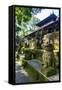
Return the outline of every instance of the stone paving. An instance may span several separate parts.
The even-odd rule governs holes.
[[[16,62],[16,67],[15,65],[16,71],[16,75],[15,73],[16,77],[15,76],[16,79],[16,83],[27,83],[32,82],[31,76],[30,78],[28,75],[28,74],[19,63]],[[26,62],[31,65],[33,68],[39,72],[41,70],[42,64],[41,65],[40,61],[33,59],[35,60],[30,60]],[[47,76],[43,75],[45,78],[49,79],[49,81],[59,81],[59,74],[54,75],[49,77],[45,77]],[[41,72],[41,74],[42,74],[42,73]]]
[[[17,63],[16,64],[16,71],[15,75],[16,83],[27,83],[32,82],[31,78],[30,78],[25,70]]]
[[[59,81],[59,74],[55,74],[57,75],[50,76],[49,79],[51,81]]]

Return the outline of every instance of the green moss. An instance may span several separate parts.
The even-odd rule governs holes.
[[[20,57],[18,53],[16,57],[17,59],[18,62],[20,59]]]
[[[28,75],[32,78],[32,81],[35,81],[36,79],[36,74],[37,72],[28,64],[27,63],[25,68],[23,68],[27,71]]]
[[[40,75],[39,81],[45,82],[48,81],[44,76]]]
[[[27,64],[27,62],[23,60],[22,61],[22,66],[25,68]]]
[[[26,60],[36,59],[40,59],[41,60],[42,59],[42,55],[43,51],[39,49],[33,49],[26,48],[24,49],[25,57]]]
[[[27,63],[24,69],[25,69],[28,74],[32,79],[33,82],[43,82],[48,81],[44,76],[37,71],[30,65]]]
[[[48,67],[47,74],[48,77],[56,74],[57,73],[56,69],[55,69],[51,67],[49,69]]]

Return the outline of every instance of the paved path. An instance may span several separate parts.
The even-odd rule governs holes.
[[[28,75],[27,73],[20,64],[16,63],[16,83],[27,83],[32,82],[32,80]],[[33,68],[39,72],[39,74],[43,75],[44,77],[50,81],[58,81],[59,79],[59,74],[51,76],[52,77],[46,77],[41,71],[42,65],[40,61],[33,59],[35,60],[31,60],[27,61],[29,60],[25,61],[33,67]]]
[[[25,70],[17,63],[16,64],[16,75],[15,73],[16,77],[15,75],[16,83],[27,83],[32,82],[31,78],[30,78]]]
[[[59,74],[55,74],[57,75],[54,75],[50,77],[49,78],[50,81],[59,81]]]

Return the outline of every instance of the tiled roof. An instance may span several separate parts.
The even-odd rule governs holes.
[[[46,18],[38,23],[38,24],[35,25],[37,26],[42,26],[52,21],[55,21],[57,17],[55,14],[52,14]]]

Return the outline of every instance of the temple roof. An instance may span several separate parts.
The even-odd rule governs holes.
[[[36,25],[40,27],[30,33],[23,38],[25,38],[29,36],[34,36],[37,31],[46,30],[48,30],[47,34],[48,33],[49,33],[54,32],[55,28],[57,30],[59,30],[59,19],[54,13],[52,14],[43,20],[41,21],[37,24]],[[52,29],[52,30],[51,31],[51,29]],[[51,32],[49,32],[49,31],[50,31]]]
[[[54,13],[52,14],[43,20],[41,21],[37,24],[35,25],[38,26],[42,26],[52,21],[55,21],[57,17]]]

